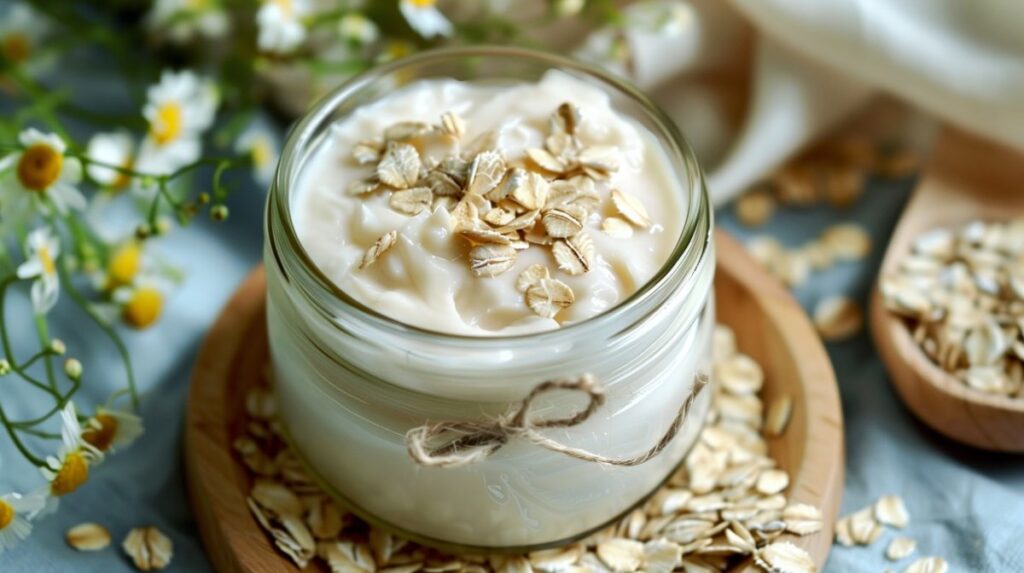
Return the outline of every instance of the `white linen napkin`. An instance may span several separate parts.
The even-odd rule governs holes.
[[[628,5],[626,29],[618,36],[610,30],[598,30],[585,41],[576,54],[608,63],[609,47],[619,38],[628,46],[627,58],[610,64],[652,93],[681,126],[704,163],[712,198],[720,205],[864,105],[879,91],[895,95],[920,111],[1011,146],[1024,149],[1024,2],[1015,0],[767,0],[668,0]]]

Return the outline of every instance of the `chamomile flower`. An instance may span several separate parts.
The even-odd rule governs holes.
[[[59,294],[59,281],[56,261],[60,251],[60,245],[58,240],[46,226],[33,231],[28,235],[25,245],[26,260],[18,267],[16,272],[18,277],[24,279],[36,278],[31,287],[31,299],[34,311],[38,315],[46,314],[56,304]]]
[[[19,66],[30,66],[39,61],[38,56],[43,41],[52,29],[50,22],[27,5],[22,3],[18,3],[11,6],[0,19],[0,58],[9,63]]]
[[[88,420],[82,433],[82,439],[101,452],[113,452],[117,448],[126,447],[143,434],[143,428],[142,419],[137,415],[124,411],[100,407],[92,417]]]
[[[219,0],[156,0],[147,17],[147,25],[154,34],[167,38],[173,42],[181,44],[199,37],[214,39],[225,37],[229,27],[228,14],[221,8]]]
[[[0,495],[0,555],[6,550],[12,548],[20,541],[28,537],[32,530],[31,520],[46,506],[46,496],[40,491],[23,496],[16,493],[11,493]]]
[[[338,27],[339,33],[343,40],[359,45],[369,44],[377,40],[379,36],[379,30],[375,23],[361,14],[357,13],[349,13],[342,17],[338,23]]]
[[[127,169],[131,169],[135,161],[135,146],[132,136],[126,132],[120,131],[108,133],[98,133],[91,138],[87,147],[87,156],[93,160],[108,165],[112,165]],[[112,168],[101,165],[89,164],[86,169],[89,176],[98,183],[112,190],[122,190],[132,181],[130,177]]]
[[[174,72],[165,70],[158,84],[151,86],[147,93],[147,102],[142,111],[149,124],[149,131],[141,146],[137,163],[139,171],[152,174],[163,174],[171,172],[198,159],[201,151],[200,135],[212,125],[218,104],[218,94],[213,82],[188,71]]]
[[[49,203],[61,213],[65,213],[69,208],[82,209],[87,203],[85,198],[75,186],[81,179],[82,167],[78,159],[65,155],[66,145],[58,135],[40,132],[32,127],[19,134],[19,141],[23,149],[12,153],[0,160],[0,215],[8,223],[14,222],[27,224],[36,212],[48,210]]]
[[[409,26],[421,36],[428,39],[439,36],[449,37],[454,33],[454,28],[451,22],[436,7],[437,0],[399,0],[399,9]]]
[[[165,302],[164,290],[157,281],[143,279],[132,285],[119,288],[113,292],[112,297],[115,303],[119,306],[121,319],[127,325],[136,329],[144,329],[153,325],[161,316]]]
[[[102,462],[104,454],[82,438],[83,431],[78,419],[74,403],[69,401],[60,413],[62,445],[57,456],[48,456],[46,460],[47,465],[41,469],[43,476],[49,482],[47,506],[42,513],[50,513],[56,509],[60,498],[75,491],[88,480],[90,466]]]
[[[111,290],[131,284],[139,274],[143,267],[143,251],[142,244],[133,238],[128,240],[113,248],[109,257],[105,271],[99,279],[99,287],[105,290]]]
[[[265,0],[256,15],[258,33],[257,44],[260,49],[266,52],[280,54],[285,54],[293,51],[306,39],[308,32],[304,19],[312,13],[313,8],[311,0]]]
[[[249,155],[253,163],[253,171],[255,179],[262,185],[269,185],[275,171],[280,152],[277,135],[266,125],[261,122],[252,122],[239,136],[235,144],[235,152]]]

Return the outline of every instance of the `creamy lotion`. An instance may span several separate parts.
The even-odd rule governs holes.
[[[640,95],[584,65],[548,55],[498,48],[468,48],[425,54],[365,75],[325,100],[298,125],[287,145],[268,207],[266,256],[270,348],[281,417],[295,450],[331,492],[360,515],[428,543],[476,548],[529,549],[570,540],[602,527],[634,506],[668,477],[695,440],[708,407],[710,390],[704,391],[668,448],[642,465],[615,468],[577,459],[514,437],[487,457],[462,467],[417,466],[406,450],[405,433],[432,421],[492,419],[508,411],[542,381],[590,374],[602,384],[606,401],[587,421],[571,427],[542,430],[547,438],[616,459],[634,456],[657,444],[693,388],[694,377],[709,366],[713,324],[711,215],[699,169],[667,120]],[[574,274],[559,268],[549,244],[517,250],[513,267],[492,277],[472,272],[469,242],[453,230],[451,208],[442,203],[413,215],[396,212],[386,189],[356,196],[347,191],[352,183],[372,176],[374,167],[353,161],[352,148],[400,121],[436,124],[444,111],[464,118],[467,132],[456,140],[460,150],[472,149],[483,133],[496,134],[485,147],[498,149],[511,165],[524,165],[526,150],[544,145],[552,112],[567,100],[580,108],[579,141],[619,149],[617,169],[594,185],[599,199],[583,223],[595,246],[589,272]],[[532,310],[516,283],[523,270],[540,263],[575,293],[573,302],[549,319]],[[579,395],[557,392],[540,397],[533,412],[545,418],[565,418],[585,404]],[[651,224],[605,225],[610,218],[627,218],[612,200],[612,189],[628,193],[648,214]],[[366,251],[392,230],[397,240],[371,264],[366,264]],[[421,149],[426,162],[452,150]]]
[[[672,174],[669,158],[650,132],[613,110],[605,90],[557,69],[546,73],[538,83],[490,85],[444,79],[416,82],[361,108],[334,124],[305,165],[297,183],[292,211],[294,225],[302,245],[319,269],[343,291],[370,308],[396,320],[429,330],[464,335],[520,334],[556,328],[561,324],[578,322],[604,312],[629,297],[663,265],[677,243],[686,213],[682,180]],[[476,278],[467,264],[469,244],[453,233],[449,212],[444,208],[431,208],[411,217],[390,208],[387,192],[358,195],[344,192],[352,182],[369,176],[374,169],[356,164],[351,153],[359,142],[378,138],[390,126],[402,122],[436,123],[444,110],[464,118],[468,130],[456,145],[423,152],[424,161],[439,161],[441,153],[457,152],[486,134],[494,134],[492,147],[511,160],[526,157],[527,148],[543,148],[551,114],[566,100],[579,107],[582,118],[576,133],[583,144],[617,149],[619,166],[609,180],[596,182],[599,207],[587,217],[584,225],[594,243],[597,261],[589,273],[573,276],[560,271],[551,274],[571,287],[576,300],[555,318],[544,318],[531,311],[515,284],[520,273],[534,263],[557,269],[550,249],[530,248],[519,252],[514,267],[496,277]],[[611,189],[618,189],[634,197],[654,219],[647,229],[625,224],[629,237],[602,230],[602,222],[610,216],[623,221],[610,200]],[[396,245],[371,268],[358,269],[364,253],[378,238],[393,229],[399,233]]]

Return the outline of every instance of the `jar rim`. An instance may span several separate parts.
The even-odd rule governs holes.
[[[270,228],[274,209],[286,215],[280,217],[286,240],[312,282],[315,293],[305,292],[305,296],[319,296],[322,302],[338,304],[337,310],[371,322],[393,334],[410,334],[426,337],[439,342],[447,341],[485,345],[529,340],[533,342],[554,341],[583,333],[599,324],[605,324],[639,306],[679,272],[690,274],[699,267],[709,251],[712,230],[710,205],[703,173],[688,142],[665,112],[638,88],[626,80],[591,64],[549,52],[518,47],[480,45],[437,48],[428,50],[375,67],[350,78],[322,98],[300,119],[287,136],[269,193],[265,224]],[[551,68],[571,71],[599,81],[603,87],[612,89],[638,103],[672,146],[665,151],[684,165],[689,180],[686,214],[679,237],[670,254],[654,275],[633,293],[611,308],[594,316],[550,330],[515,334],[477,335],[445,332],[408,324],[371,308],[347,293],[324,274],[305,249],[294,227],[289,194],[281,191],[289,186],[293,167],[318,133],[318,129],[345,100],[373,81],[404,69],[465,58],[498,58],[531,61]],[[280,265],[280,258],[273,233],[267,232],[267,238]],[[702,236],[698,236],[703,222],[707,223]],[[694,245],[700,250],[695,253],[689,251]]]

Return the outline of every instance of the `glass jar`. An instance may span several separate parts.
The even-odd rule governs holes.
[[[670,120],[636,89],[590,66],[552,55],[509,48],[480,47],[437,50],[392,63],[354,78],[321,101],[290,133],[268,200],[265,249],[270,347],[282,422],[295,451],[324,487],[360,517],[429,545],[473,550],[532,550],[573,540],[611,523],[654,492],[674,471],[697,437],[709,405],[711,391],[702,392],[670,445],[653,459],[633,467],[609,466],[576,459],[515,438],[481,461],[457,467],[418,466],[406,451],[405,434],[429,421],[486,419],[504,414],[542,381],[591,373],[601,382],[607,400],[588,420],[574,427],[543,430],[547,438],[610,457],[629,457],[650,449],[661,438],[691,391],[697,372],[710,366],[710,341],[714,323],[712,284],[714,262],[711,213],[701,172],[690,150]],[[429,331],[397,322],[349,297],[321,273],[303,249],[292,223],[292,189],[303,166],[334,122],[402,84],[421,78],[448,78],[480,82],[532,82],[555,67],[598,86],[610,96],[616,111],[648,129],[664,148],[682,188],[685,221],[671,256],[648,283],[612,310],[554,331],[515,336],[471,337]],[[581,408],[580,396],[569,393],[545,394],[533,408],[547,417],[561,417]]]

